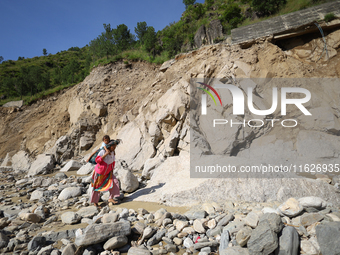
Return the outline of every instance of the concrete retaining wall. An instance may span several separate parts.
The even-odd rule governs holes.
[[[303,29],[309,29],[305,26],[311,25],[318,20],[323,20],[325,15],[329,13],[334,13],[336,17],[340,17],[340,1],[336,1],[324,4],[299,11],[291,13],[276,17],[257,23],[243,27],[238,28],[231,30],[232,42],[234,44],[240,44],[252,41],[262,37],[273,36],[292,32]],[[312,29],[317,29],[316,26]]]

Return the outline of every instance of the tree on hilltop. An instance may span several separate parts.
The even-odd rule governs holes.
[[[153,49],[153,55],[155,55],[155,47],[157,40],[156,33],[154,27],[150,26],[151,27],[148,27],[146,32],[145,35],[145,41],[144,46],[146,50],[146,51],[150,53]]]
[[[44,47],[43,51],[43,55],[46,56],[47,55],[47,51]]]
[[[3,56],[0,56],[0,63],[4,60]]]
[[[143,22],[139,22],[137,23],[137,27],[134,28],[134,30],[136,34],[138,39],[141,43],[142,45],[144,42],[144,37],[147,31],[148,27],[146,22],[144,20]]]
[[[113,38],[115,44],[119,52],[123,51],[129,48],[130,44],[134,41],[134,38],[127,26],[125,24],[121,24],[117,26],[117,28],[112,30]]]
[[[196,0],[183,0],[183,2],[185,5],[186,10],[190,5],[191,5],[195,4]]]

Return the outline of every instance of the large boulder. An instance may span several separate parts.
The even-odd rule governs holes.
[[[81,219],[81,216],[74,212],[69,211],[71,212],[66,212],[61,215],[61,219],[64,224],[74,224],[78,223]]]
[[[61,172],[65,172],[77,170],[81,168],[82,166],[82,164],[74,160],[70,160],[60,171]]]
[[[45,174],[49,172],[54,168],[54,166],[55,160],[54,155],[44,154],[39,154],[36,159],[32,164],[28,172],[28,175],[32,175],[32,176],[40,174]]]
[[[90,103],[91,111],[95,114],[96,114],[97,117],[101,117],[105,116],[107,112],[107,108],[106,107],[103,103],[99,101],[94,101],[96,102],[92,102]]]
[[[283,178],[189,178],[194,171],[190,171],[190,154],[180,153],[179,156],[167,158],[162,164],[155,168],[152,176],[145,189],[141,189],[135,198],[132,194],[133,199],[140,201],[164,202],[168,205],[176,206],[193,205],[199,202],[214,201],[218,203],[222,203],[226,200],[237,201],[251,201],[264,202],[269,200],[274,201],[285,201],[292,197],[299,198],[303,197],[316,196],[335,206],[340,206],[340,198],[336,192],[336,188],[320,180],[301,178],[290,178],[292,179]],[[230,165],[237,165],[237,162],[247,162],[245,158],[230,157]],[[217,192],[209,192],[212,187],[223,187]],[[148,191],[150,187],[155,191],[151,193]],[[296,214],[302,209],[298,206]],[[288,208],[284,212],[289,213]]]
[[[142,175],[144,177],[147,179],[150,179],[152,177],[154,169],[160,165],[163,161],[160,157],[155,157],[153,158],[147,159],[144,165]]]
[[[61,200],[66,200],[70,198],[80,196],[82,193],[82,191],[80,187],[68,187],[66,188],[59,194],[58,199]]]
[[[317,225],[315,229],[316,231],[317,241],[320,247],[321,253],[324,254],[337,254],[340,250],[340,244],[339,240],[340,234],[340,222],[322,222],[321,224]]]
[[[125,236],[129,235],[131,231],[130,223],[127,221],[123,221],[125,222],[120,222],[104,224],[96,224],[90,225],[84,229],[79,229],[77,230],[76,235],[75,244],[79,246],[86,246],[95,244],[107,241],[109,239],[112,237]]]
[[[13,156],[11,160],[12,164],[12,167],[14,171],[27,171],[29,170],[31,165],[28,153],[24,151],[20,151],[13,155]]]
[[[75,154],[71,145],[71,139],[67,135],[65,136],[61,136],[56,142],[54,146],[51,150],[52,154],[54,154],[56,161],[61,162],[70,158]]]
[[[95,165],[91,163],[87,163],[87,164],[82,166],[77,172],[78,175],[87,175],[92,173],[95,167]]]
[[[139,188],[139,183],[137,178],[131,171],[124,169],[120,169],[118,172],[118,178],[120,182],[121,187],[120,187],[122,191],[130,193],[134,191]]]

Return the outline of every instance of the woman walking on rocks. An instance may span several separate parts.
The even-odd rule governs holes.
[[[110,196],[108,202],[115,204],[119,203],[113,198],[119,197],[120,193],[119,188],[119,183],[117,179],[113,174],[113,170],[115,165],[115,151],[116,147],[120,142],[120,140],[111,140],[107,146],[109,151],[101,150],[96,158],[96,166],[92,176],[91,185],[93,189],[91,196],[91,203],[94,203],[95,206],[101,208],[98,204],[100,196],[100,191],[110,191]]]

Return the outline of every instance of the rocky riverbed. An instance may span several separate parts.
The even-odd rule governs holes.
[[[2,254],[100,254],[105,255],[118,254],[252,254],[336,254],[340,249],[340,208],[318,197],[289,198],[286,202],[271,202],[261,203],[240,201],[236,202],[228,201],[220,204],[213,202],[189,207],[168,207],[160,204],[141,202],[130,202],[122,193],[119,205],[107,204],[105,194],[101,203],[102,208],[98,209],[89,203],[89,176],[78,175],[79,171],[63,172],[59,170],[46,176],[28,177],[21,174],[11,175],[8,168],[1,168],[0,192],[0,246]],[[339,181],[337,176],[333,181]]]

